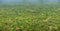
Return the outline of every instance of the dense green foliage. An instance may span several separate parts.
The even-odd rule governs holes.
[[[43,4],[45,5],[37,4],[32,5],[30,4],[31,5],[27,4],[20,4],[18,5],[9,5],[5,6],[7,5],[2,5],[0,8],[0,31],[60,31],[60,6],[57,4]]]

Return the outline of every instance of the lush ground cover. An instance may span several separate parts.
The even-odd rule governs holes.
[[[58,4],[33,4],[35,5],[29,4],[21,4],[17,5],[1,5],[0,10],[0,31],[60,31],[60,5]]]

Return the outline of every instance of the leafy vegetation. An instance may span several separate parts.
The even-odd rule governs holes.
[[[1,5],[0,10],[0,31],[60,31],[60,8],[59,4],[47,4],[41,5],[43,4],[21,4],[17,5]]]

